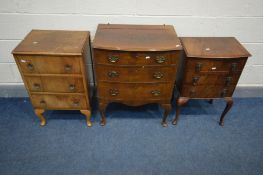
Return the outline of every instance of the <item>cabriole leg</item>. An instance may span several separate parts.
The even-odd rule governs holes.
[[[179,119],[180,111],[181,106],[185,105],[189,100],[189,98],[181,97],[179,97],[176,102],[176,115],[172,123],[174,125],[176,125]]]
[[[164,113],[162,121],[162,123],[161,123],[163,127],[167,127],[168,125],[166,120],[168,116],[169,112],[170,113],[172,106],[171,108],[171,104],[161,104],[162,108],[164,109]]]
[[[231,108],[233,104],[233,99],[230,97],[226,97],[225,99],[226,103],[226,106],[223,112],[222,113],[220,118],[219,125],[224,126],[224,118],[226,114]]]
[[[101,123],[100,121],[101,126],[104,126],[106,123],[105,111],[106,111],[107,104],[103,103],[99,103],[99,110],[101,114]]]
[[[86,123],[88,127],[91,127],[92,126],[91,119],[91,111],[87,110],[80,110],[80,111],[84,116],[85,114],[86,119]]]
[[[40,126],[45,126],[46,124],[46,120],[44,116],[43,117],[43,113],[46,111],[43,109],[35,109],[34,111],[37,116],[40,120]]]

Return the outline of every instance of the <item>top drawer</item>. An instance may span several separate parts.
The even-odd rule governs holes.
[[[94,60],[96,64],[124,65],[168,65],[175,64],[179,61],[180,51],[176,51],[154,52],[156,51],[150,52],[138,52],[118,51],[110,51],[106,50],[94,49]]]
[[[216,59],[210,58],[206,59],[202,58],[187,58],[186,65],[187,71],[195,71],[196,73],[201,72],[199,73],[206,72],[226,72],[233,73],[242,71],[245,64],[247,58],[228,59]]]
[[[80,63],[81,57],[77,57],[71,56],[73,57],[53,56],[18,56],[16,55],[15,57],[20,68],[23,73],[36,74],[80,74],[81,72]]]

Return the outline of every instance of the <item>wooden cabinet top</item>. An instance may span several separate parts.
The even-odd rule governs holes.
[[[81,55],[83,51],[86,40],[89,38],[89,32],[85,31],[76,31],[42,30],[32,30],[17,47],[13,50],[13,54],[25,54],[52,55]]]
[[[251,56],[249,52],[233,37],[182,37],[181,40],[183,46],[185,50],[187,57],[212,58],[234,58],[247,57]]]
[[[172,25],[131,25],[109,24],[99,24],[96,33],[93,43],[93,48],[100,49],[112,50],[133,51],[161,51],[180,50],[182,49],[180,41]]]

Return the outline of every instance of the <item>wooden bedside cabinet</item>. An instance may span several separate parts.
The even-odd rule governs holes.
[[[45,125],[46,121],[43,115],[45,110],[80,110],[80,112],[86,116],[87,125],[91,127],[90,115],[89,90],[86,69],[86,58],[89,51],[90,53],[90,39],[89,32],[81,31],[61,31],[39,30],[32,30],[18,46],[14,49],[13,54],[33,106],[35,109],[35,114],[39,117],[41,126]]]
[[[232,96],[240,76],[245,65],[248,57],[251,56],[247,50],[233,37],[182,37],[181,41],[185,51],[178,81],[178,88],[181,96],[177,100],[176,118],[172,121],[174,125],[177,124],[181,106],[185,104],[190,99],[208,99],[211,104],[214,98],[224,98],[227,104],[221,116],[219,124],[223,126],[225,114],[229,111],[233,103]]]
[[[132,106],[136,106],[151,103],[159,103],[165,110],[162,123],[163,126],[167,126],[166,118],[171,109],[171,100],[173,92],[179,58],[182,48],[179,40],[172,26],[162,25],[125,25],[99,24],[93,43],[95,72],[96,74],[97,90],[99,102],[99,108],[102,118],[101,125],[106,125],[105,110],[109,102],[117,102]]]

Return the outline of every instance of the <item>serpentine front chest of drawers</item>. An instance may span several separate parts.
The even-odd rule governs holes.
[[[42,126],[46,125],[46,121],[43,115],[45,110],[80,110],[80,112],[86,116],[86,121],[88,126],[91,126],[90,117],[90,107],[88,91],[89,87],[87,81],[88,81],[85,67],[87,54],[90,52],[90,41],[89,32],[81,31],[61,31],[39,30],[32,30],[18,46],[14,49],[13,54],[32,103],[35,109],[35,113],[39,118]]]
[[[180,107],[187,102],[190,98],[195,99],[209,99],[211,104],[213,98],[223,98],[226,100],[227,104],[220,118],[220,125],[223,126],[225,114],[229,111],[233,104],[232,95],[247,60],[250,55],[248,51],[233,37],[183,37],[181,41],[185,51],[183,63],[179,74],[178,85],[180,93],[180,96],[177,100],[176,116],[173,122],[173,125],[177,123],[180,111]]]
[[[105,125],[106,121],[105,114],[105,110],[108,103],[113,102],[117,102],[132,106],[136,106],[151,103],[159,103],[165,110],[162,122],[163,126],[167,126],[166,119],[171,109],[171,100],[173,92],[180,52],[182,48],[179,40],[173,27],[165,25],[123,25],[101,24],[98,27],[93,43],[95,72],[96,74],[97,90],[99,101],[99,108],[102,118],[101,125]]]

